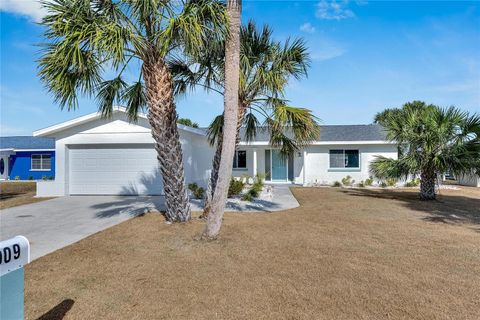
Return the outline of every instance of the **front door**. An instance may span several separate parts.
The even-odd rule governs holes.
[[[288,172],[287,159],[285,158],[281,155],[279,150],[272,150],[271,170],[272,174],[272,181],[285,181],[287,180]]]

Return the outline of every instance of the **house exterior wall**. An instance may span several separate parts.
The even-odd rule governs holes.
[[[56,159],[55,158],[56,174],[55,181],[43,181],[38,183],[37,188],[37,196],[60,196],[70,194],[69,189],[69,159],[70,147],[77,145],[90,145],[103,146],[138,144],[147,144],[154,148],[154,140],[151,135],[151,130],[147,119],[140,118],[137,123],[129,123],[125,114],[119,112],[114,114],[111,119],[96,119],[86,123],[64,130],[52,135],[55,139]],[[179,129],[185,167],[185,179],[187,183],[195,182],[201,185],[205,186],[211,165],[211,158],[213,155],[213,151],[204,137]]]
[[[312,184],[332,184],[336,181],[340,181],[349,174],[357,183],[370,177],[369,168],[370,163],[374,158],[374,156],[379,155],[392,158],[397,160],[398,154],[396,145],[387,143],[370,145],[363,142],[362,144],[348,144],[342,143],[336,144],[312,145],[305,148],[294,153],[293,158],[294,163],[293,168],[293,183],[309,185]],[[265,150],[272,149],[268,146],[252,146],[240,145],[237,149],[247,151],[247,169],[233,169],[233,176],[238,177],[247,176],[252,177],[256,174],[253,169],[253,154],[256,150],[257,168],[257,172],[265,174]],[[360,169],[331,169],[329,165],[329,149],[350,149],[359,150],[360,164]]]
[[[51,178],[55,177],[55,151],[16,151],[15,154],[10,155],[9,172],[9,179],[13,180],[17,177],[21,180],[27,180],[31,178],[34,180],[39,180],[45,178]],[[51,157],[51,170],[33,170],[31,167],[31,158],[33,154],[49,154]]]
[[[107,146],[114,148],[141,144],[154,148],[154,140],[151,135],[150,125],[146,119],[139,118],[137,124],[129,123],[125,112],[115,112],[110,119],[95,118],[55,132],[51,132],[43,135],[55,138],[55,148],[56,152],[52,158],[52,168],[55,174],[55,181],[40,181],[37,185],[37,196],[60,196],[69,194],[70,150],[82,146],[94,146],[100,148]],[[297,151],[293,156],[293,182],[297,184],[331,184],[349,175],[357,182],[369,178],[369,164],[376,154],[397,159],[397,145],[381,141],[360,141],[358,142],[336,142],[332,143],[320,142],[309,146],[302,150]],[[203,134],[198,134],[189,129],[179,129],[182,148],[186,183],[194,182],[201,186],[206,187],[210,176],[214,151]],[[249,144],[240,144],[236,150],[245,150],[247,154],[247,169],[233,169],[233,177],[241,177],[246,175],[252,177],[257,173],[265,173],[265,150],[272,148],[265,142],[260,142]],[[360,169],[333,169],[329,167],[329,149],[358,149],[360,156]]]
[[[461,185],[467,186],[480,187],[480,177],[473,175],[463,175],[458,178],[458,183]]]
[[[306,150],[306,167],[305,184],[331,184],[349,175],[357,182],[367,179],[370,175],[369,169],[370,163],[376,155],[397,159],[398,155],[397,146],[393,144],[377,144],[373,145],[357,144],[331,144],[333,145],[309,146]],[[359,150],[360,164],[360,168],[356,169],[344,168],[345,169],[330,168],[329,159],[329,149],[355,149]]]

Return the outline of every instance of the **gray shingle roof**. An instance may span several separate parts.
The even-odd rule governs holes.
[[[26,136],[10,136],[8,137],[0,137],[0,149],[55,149],[55,140],[51,138],[40,137]]]
[[[382,126],[375,124],[370,124],[368,125],[324,125],[320,126],[320,136],[317,141],[323,142],[348,141],[382,141],[386,140],[386,134],[385,130]],[[254,141],[269,141],[270,139],[269,133],[265,130],[258,130],[257,135]],[[241,133],[242,140],[244,140],[245,130],[243,127]],[[287,132],[287,136],[292,136],[291,131]]]

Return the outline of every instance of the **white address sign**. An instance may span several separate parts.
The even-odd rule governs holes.
[[[23,267],[30,262],[30,245],[28,240],[23,236],[16,236],[16,237],[0,242],[0,276]]]

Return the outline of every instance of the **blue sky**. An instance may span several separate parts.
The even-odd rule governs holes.
[[[371,123],[374,114],[386,108],[399,106],[408,101],[416,99],[444,106],[454,105],[471,112],[480,112],[480,2],[443,2],[424,1],[419,2],[363,1],[244,1],[243,20],[253,19],[259,24],[268,23],[274,30],[274,37],[280,41],[290,36],[306,38],[312,58],[308,79],[290,82],[286,95],[292,105],[310,108],[326,124],[354,124]],[[0,85],[1,121],[0,135],[27,135],[38,129],[95,111],[96,107],[94,100],[82,99],[78,111],[61,111],[38,79],[36,62],[39,49],[36,45],[42,42],[42,28],[35,23],[43,14],[35,0],[0,0],[1,30]],[[181,117],[188,117],[205,127],[223,109],[223,103],[220,96],[199,91],[177,100],[177,109]]]

